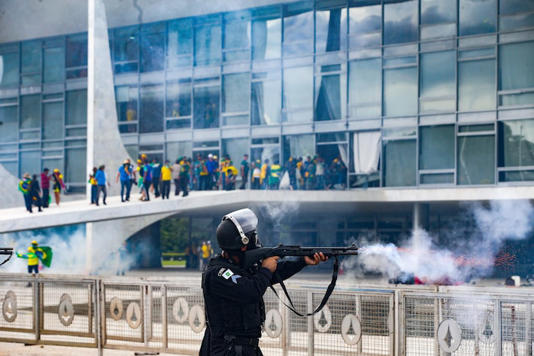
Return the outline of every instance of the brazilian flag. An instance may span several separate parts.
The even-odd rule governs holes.
[[[51,247],[45,246],[39,246],[39,250],[40,248],[45,254],[45,258],[43,258],[43,254],[38,251],[36,253],[43,265],[49,268],[52,262],[53,252]]]

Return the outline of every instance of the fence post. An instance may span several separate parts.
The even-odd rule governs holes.
[[[163,284],[161,291],[162,295],[162,309],[161,307],[162,313],[161,317],[162,319],[162,332],[163,350],[166,352],[168,348],[168,330],[167,309],[167,288],[166,284]]]
[[[282,356],[288,356],[288,347],[289,343],[290,333],[289,326],[290,328],[289,315],[288,310],[283,303],[287,303],[286,298],[284,294],[280,293],[279,310],[281,310],[282,320],[282,325],[283,323],[281,336]]]
[[[314,318],[313,316],[309,316],[305,318],[307,319],[308,348],[308,356],[313,356],[314,354]],[[307,313],[312,313],[314,309],[313,302],[313,295],[312,291],[307,291]]]
[[[405,329],[405,320],[403,299],[403,295],[401,291],[395,289],[395,356],[403,356],[407,353],[405,349],[406,345],[404,337]]]
[[[389,346],[390,356],[394,355],[396,351],[395,342],[395,314],[396,310],[395,305],[394,295],[388,298],[389,302],[388,321]],[[359,344],[361,345],[362,344],[362,340],[360,340]],[[360,317],[360,322],[361,324],[362,320]],[[360,352],[362,351],[361,349]]]
[[[531,301],[526,303],[525,325],[525,334],[526,352],[526,356],[532,356],[532,332],[531,328],[532,320],[532,305]]]
[[[95,306],[95,315],[96,319],[95,323],[96,325],[96,329],[97,347],[99,356],[103,356],[102,337],[102,324],[106,321],[102,319],[102,313],[105,306],[104,302],[104,307],[102,306],[101,291],[102,291],[101,286],[101,281],[97,279],[95,282],[94,290]]]
[[[41,312],[40,283],[37,277],[33,282],[33,291],[34,299],[33,297],[34,325],[35,339],[37,343],[40,341],[41,316]]]
[[[362,307],[361,300],[361,295],[357,294],[355,297],[356,315],[361,325],[362,321],[362,314],[361,305]],[[362,335],[357,345],[357,351],[358,355],[361,355],[363,350],[363,345],[362,338],[363,340],[363,335]]]
[[[502,354],[502,316],[501,301],[497,299],[495,302],[496,314],[496,345],[495,356],[501,356]]]

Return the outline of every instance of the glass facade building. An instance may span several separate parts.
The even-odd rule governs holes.
[[[135,157],[140,151],[161,159],[175,160],[179,156],[200,153],[228,154],[237,162],[246,152],[254,159],[280,159],[318,154],[328,161],[339,156],[348,168],[348,187],[385,187],[520,184],[534,182],[534,0],[315,0],[109,29],[119,129],[128,152]],[[42,167],[61,168],[71,189],[85,190],[87,35],[83,33],[0,45],[0,163],[15,175],[39,171]]]

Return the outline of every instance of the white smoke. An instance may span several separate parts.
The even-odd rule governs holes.
[[[527,238],[532,229],[533,207],[527,200],[513,201],[491,201],[488,208],[475,204],[466,216],[474,218],[475,228],[471,236],[466,236],[460,233],[465,231],[465,226],[457,226],[455,231],[451,231],[449,236],[459,241],[453,249],[443,248],[434,243],[435,239],[424,230],[416,229],[406,241],[398,245],[375,243],[363,247],[358,258],[346,260],[342,268],[349,273],[376,272],[388,277],[404,279],[416,276],[424,282],[449,281],[465,281],[472,278],[488,276],[493,270],[495,258],[506,240],[521,240]]]

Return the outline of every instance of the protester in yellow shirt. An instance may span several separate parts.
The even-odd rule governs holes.
[[[166,160],[164,165],[162,166],[161,171],[161,189],[162,199],[169,199],[171,181],[172,177],[172,168],[170,164],[169,160]]]

